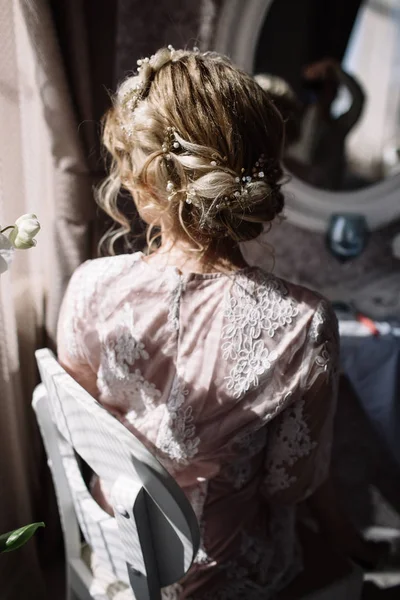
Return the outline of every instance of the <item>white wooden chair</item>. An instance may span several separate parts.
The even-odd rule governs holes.
[[[75,382],[62,368],[48,349],[36,352],[42,382],[34,392],[33,407],[37,416],[55,486],[64,537],[67,572],[67,600],[108,600],[114,596],[116,582],[132,590],[135,600],[156,600],[161,598],[160,589],[177,581],[188,571],[199,546],[199,528],[193,510],[181,489],[143,444]],[[315,553],[307,559],[305,577],[279,597],[283,600],[357,600],[361,597],[362,572],[317,544]],[[82,458],[110,489],[115,518],[104,512],[91,496],[82,476],[76,454]],[[80,530],[97,560],[111,576],[108,587],[97,589],[91,570],[83,558]]]
[[[93,588],[93,576],[82,556],[82,547],[79,529],[98,560],[115,579],[132,588],[136,600],[156,600],[161,598],[160,588],[174,584],[187,572],[198,549],[200,536],[196,517],[186,497],[174,480],[136,437],[98,403],[65,372],[48,349],[42,349],[35,354],[43,383],[37,387],[34,393],[33,405],[42,435],[55,485],[65,544],[67,571],[67,600],[108,600],[111,589],[100,592]],[[82,458],[110,489],[115,518],[105,513],[93,499],[83,479],[75,453]]]

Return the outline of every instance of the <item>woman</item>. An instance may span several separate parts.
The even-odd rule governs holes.
[[[281,155],[284,138],[283,120],[266,92],[248,75],[217,54],[175,50],[169,47],[140,62],[139,75],[128,78],[120,87],[105,121],[104,142],[112,158],[109,176],[99,190],[99,202],[122,228],[110,238],[111,248],[118,235],[130,232],[131,224],[118,210],[117,197],[122,188],[130,194],[141,216],[149,225],[149,254],[137,253],[98,259],[82,265],[73,276],[62,309],[59,327],[59,358],[64,367],[150,449],[185,491],[198,517],[202,533],[202,546],[194,565],[176,593],[178,599],[270,599],[301,571],[301,552],[295,533],[295,505],[316,491],[328,472],[337,379],[338,343],[336,319],[328,303],[313,292],[281,280],[257,268],[247,267],[238,243],[256,238],[283,209]],[[101,490],[105,497],[95,496],[104,506],[108,490]],[[159,234],[158,243],[151,236],[154,227]]]
[[[308,165],[308,172],[298,174],[311,184],[324,189],[333,190],[339,190],[345,188],[346,164],[346,156],[345,147],[347,136],[361,118],[365,102],[365,95],[360,85],[355,78],[342,70],[339,63],[332,59],[326,59],[307,66],[303,72],[305,90],[307,98],[304,105],[300,140],[288,149],[288,156],[290,160]],[[346,89],[351,99],[351,104],[348,110],[336,118],[332,114],[332,106],[341,85]]]

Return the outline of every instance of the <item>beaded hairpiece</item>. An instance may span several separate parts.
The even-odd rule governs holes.
[[[143,98],[143,94],[151,83],[149,76],[148,78],[138,82],[135,86],[126,92],[123,97],[121,102],[123,111],[132,114],[135,110],[138,104]],[[144,66],[148,65],[152,67],[151,63],[155,55],[137,60],[137,74],[139,76]],[[133,130],[132,126],[127,126],[123,123],[121,126],[123,130],[128,137],[132,137]],[[168,44],[167,48],[172,56],[175,51],[174,47]],[[194,47],[192,52],[198,53],[200,52],[199,48]]]
[[[164,140],[162,145],[162,149],[164,157],[167,162],[171,159],[171,154],[174,150],[178,150],[180,148],[180,144],[177,140],[175,136],[175,132],[172,127],[168,127],[165,131]],[[172,200],[177,191],[172,181],[168,180],[167,182],[166,191],[169,193],[168,198],[169,202]]]
[[[265,177],[264,168],[266,164],[266,159],[263,153],[256,162],[249,176],[245,174],[245,169],[241,169],[241,174],[235,177],[235,181],[237,188],[230,196],[226,196],[219,201],[214,207],[218,210],[231,207],[238,204],[242,205],[246,203],[247,197],[249,192],[248,185],[257,180],[263,180]],[[162,149],[166,161],[170,161],[171,153],[182,148],[175,136],[175,131],[172,127],[168,127],[165,132],[164,141],[162,145]],[[196,204],[196,192],[189,186],[186,192],[186,198],[185,202],[188,204]],[[172,200],[177,191],[172,181],[168,180],[166,190],[169,193],[168,200]],[[210,162],[211,166],[217,167],[219,164],[217,155],[216,154]]]
[[[140,81],[133,87],[126,92],[123,97],[121,103],[123,111],[128,114],[132,114],[135,110],[138,104],[143,98],[143,93],[147,90],[150,83],[149,76]],[[151,66],[151,62],[155,55],[152,56],[137,60],[137,73],[139,77],[142,68],[146,65]],[[133,129],[132,126],[121,124],[123,130],[127,137],[131,137],[133,133]],[[169,44],[168,49],[172,55],[174,48]]]

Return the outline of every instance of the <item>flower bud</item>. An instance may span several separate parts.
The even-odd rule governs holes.
[[[40,224],[35,214],[24,214],[16,220],[15,225],[8,238],[15,248],[20,249],[27,249],[36,245],[36,240],[34,239],[40,229]]]

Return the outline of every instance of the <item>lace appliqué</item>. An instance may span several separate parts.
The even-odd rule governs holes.
[[[226,475],[227,479],[231,481],[234,489],[239,490],[243,488],[250,481],[253,471],[251,465],[248,461],[243,459],[240,459],[235,461],[228,465],[224,471],[225,476]]]
[[[171,288],[171,302],[168,315],[168,324],[171,331],[179,331],[179,322],[180,302],[183,291],[184,292],[186,284],[182,276],[177,273],[174,274],[176,275],[169,280],[169,284]]]
[[[336,375],[337,370],[339,341],[337,320],[330,303],[326,300],[322,298],[314,314],[310,327],[309,334],[309,338],[315,347],[319,347],[319,352],[315,359],[315,364],[318,370],[326,372],[329,377]]]
[[[332,322],[332,309],[330,304],[326,299],[322,299],[314,313],[309,332],[309,337],[316,345],[322,343],[324,336],[324,330],[327,330],[326,324]]]
[[[253,474],[251,459],[265,449],[266,441],[266,429],[265,427],[255,431],[251,431],[236,437],[232,443],[232,447],[238,454],[238,458],[232,461],[224,468],[223,473],[228,480],[232,482],[234,489],[239,490],[243,488],[250,480]]]
[[[185,407],[185,402],[187,394],[178,378],[175,377],[170,395],[164,407],[165,411],[158,434],[156,444],[157,448],[180,466],[186,466],[193,457],[197,454],[200,441],[196,434],[191,405]]]
[[[203,596],[201,600],[271,600],[278,592],[286,587],[301,570],[302,566],[301,552],[295,535],[295,509],[291,506],[276,507],[272,506],[270,518],[270,534],[269,539],[259,537],[243,532],[237,558],[220,566],[225,572],[226,580],[219,588],[211,591]]]
[[[98,372],[98,387],[103,397],[110,397],[115,396],[126,402],[131,409],[126,415],[127,422],[133,422],[144,408],[153,408],[155,401],[161,396],[161,392],[151,383],[144,379],[140,369],[132,369],[138,360],[147,361],[149,356],[143,343],[138,340],[134,330],[134,324],[132,307],[126,304],[118,315],[117,320],[109,322],[107,330],[102,331],[100,335],[101,347],[101,360]]]
[[[276,352],[268,350],[262,338],[263,331],[272,338],[280,327],[284,327],[292,322],[293,318],[298,315],[298,309],[293,299],[289,297],[287,288],[281,281],[271,276],[258,272],[253,274],[241,275],[236,278],[229,296],[226,301],[225,314],[228,324],[224,327],[223,334],[224,343],[222,347],[224,359],[233,361],[234,365],[229,374],[227,386],[228,390],[233,392],[234,398],[241,398],[249,389],[258,387],[260,378],[269,372],[277,356]]]
[[[318,444],[310,439],[310,431],[304,416],[304,410],[305,404],[304,400],[298,400],[281,413],[279,427],[271,441],[270,457],[267,463],[266,468],[268,474],[265,481],[268,491],[272,494],[288,488],[296,481],[296,477],[289,472],[288,468],[293,466],[298,460],[309,455]]]
[[[242,455],[245,454],[246,458],[252,457],[257,455],[265,446],[267,433],[266,428],[261,428],[254,431],[248,431],[235,437],[232,443],[233,447],[239,451]]]

